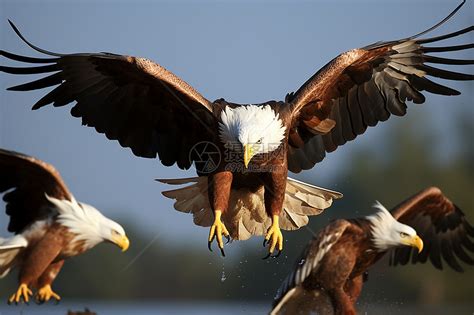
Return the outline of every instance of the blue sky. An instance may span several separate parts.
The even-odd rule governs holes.
[[[0,48],[19,54],[37,56],[10,29],[7,19],[11,19],[31,42],[45,49],[62,53],[103,51],[147,57],[159,63],[186,81],[211,101],[221,97],[240,103],[257,103],[273,99],[282,100],[286,93],[295,90],[315,72],[339,53],[378,41],[407,37],[428,28],[445,16],[457,5],[458,1],[321,1],[317,2],[281,1],[208,1],[202,2],[170,1],[36,1],[0,0]],[[80,120],[69,115],[71,105],[60,108],[49,107],[33,112],[29,109],[46,91],[8,92],[4,88],[28,81],[25,77],[0,74],[0,147],[18,151],[38,157],[56,166],[78,200],[92,204],[111,217],[127,218],[136,225],[167,240],[184,238],[202,244],[209,231],[193,225],[191,216],[174,211],[171,202],[160,194],[167,186],[157,183],[152,179],[195,176],[193,171],[182,171],[174,167],[164,168],[158,161],[138,158],[115,142],[89,128],[82,127]],[[473,116],[473,83],[462,82],[449,84],[464,93],[455,99],[428,95],[426,104],[421,106],[410,105],[407,119],[416,119],[420,113],[430,116],[432,124],[423,127],[440,136],[440,141],[446,141],[445,132],[454,125],[449,120],[461,111]],[[369,147],[401,119],[393,119],[372,129],[354,142],[344,146],[311,171],[299,176],[317,185],[335,188],[330,177],[343,165],[347,164],[355,147]],[[447,33],[474,24],[473,1],[469,1],[456,17],[435,34]],[[473,43],[473,34],[449,43]],[[449,56],[474,59],[472,51]],[[0,231],[5,231],[6,215],[0,215]],[[472,67],[456,68],[473,73]],[[11,64],[3,59],[0,64]]]

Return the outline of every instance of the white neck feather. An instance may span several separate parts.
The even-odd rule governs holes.
[[[220,138],[223,143],[234,145],[235,143],[246,144],[262,144],[256,147],[259,153],[266,153],[275,150],[282,142],[285,136],[286,128],[276,112],[268,105],[261,106],[255,105],[247,105],[234,108],[227,107],[222,111],[220,127]]]
[[[71,201],[65,200],[60,200],[46,195],[46,197],[56,208],[59,213],[56,221],[69,229],[68,230],[76,235],[73,241],[84,241],[87,248],[91,248],[103,241],[109,238],[110,233],[112,229],[125,234],[123,228],[117,223],[107,218],[95,208],[87,204],[77,202],[73,197]]]
[[[416,234],[413,228],[410,227],[397,221],[392,215],[380,202],[376,201],[373,207],[378,210],[375,214],[365,217],[371,224],[371,237],[374,245],[378,251],[385,251],[391,248],[396,247],[401,245],[399,235],[400,230],[409,234]]]

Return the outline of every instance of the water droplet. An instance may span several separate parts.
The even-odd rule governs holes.
[[[274,300],[278,298],[280,296],[281,292],[280,288],[279,288],[276,293],[274,297]]]
[[[302,259],[299,263],[299,265],[303,265],[305,263],[305,259]]]
[[[221,277],[221,282],[224,282],[226,279],[225,271],[223,269]]]

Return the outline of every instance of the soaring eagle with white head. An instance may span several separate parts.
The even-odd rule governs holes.
[[[82,119],[82,123],[115,140],[139,157],[158,158],[166,166],[176,165],[183,170],[195,165],[198,178],[164,181],[173,184],[192,184],[165,194],[177,200],[175,206],[178,210],[193,213],[196,224],[210,227],[209,246],[215,237],[223,254],[223,236],[242,239],[255,235],[264,235],[269,245],[269,255],[283,248],[283,236],[280,229],[297,229],[309,222],[307,216],[318,214],[340,194],[287,180],[288,171],[296,173],[311,168],[338,147],[364,133],[367,128],[387,119],[392,115],[405,116],[408,100],[418,104],[426,101],[422,91],[443,95],[459,95],[458,91],[432,81],[427,77],[435,77],[449,80],[473,80],[473,75],[439,69],[427,64],[456,65],[473,64],[472,60],[450,59],[429,54],[473,48],[473,44],[454,46],[425,46],[473,31],[473,26],[446,35],[422,39],[418,38],[442,24],[460,8],[462,3],[444,20],[428,30],[412,37],[386,42],[380,42],[339,55],[316,73],[294,93],[289,93],[283,101],[270,101],[260,104],[235,104],[222,99],[211,102],[174,74],[148,59],[107,53],[84,53],[62,54],[46,51],[28,42],[12,23],[13,30],[33,49],[49,57],[46,58],[26,57],[0,50],[0,55],[16,61],[38,65],[29,67],[0,67],[0,71],[18,75],[49,74],[37,80],[9,88],[14,91],[28,91],[57,86],[33,105],[34,110],[48,105],[63,106],[76,101],[70,113]]]
[[[377,213],[363,218],[335,220],[319,232],[309,243],[293,269],[278,290],[271,315],[298,314],[333,314],[355,314],[354,305],[360,294],[367,269],[383,257],[386,253],[390,253],[390,265],[425,263],[429,260],[437,269],[443,269],[442,259],[457,272],[464,271],[457,259],[474,266],[474,258],[467,253],[474,254],[474,229],[467,220],[463,212],[436,187],[430,187],[406,200],[389,212],[380,203],[376,203]],[[325,296],[329,296],[329,301],[325,301]]]
[[[52,166],[35,158],[11,151],[0,149],[0,193],[5,193],[3,199],[6,204],[6,214],[10,217],[8,232],[16,233],[13,237],[5,239],[0,238],[0,278],[6,276],[12,268],[19,267],[19,286],[17,290],[9,299],[9,303],[29,302],[33,287],[37,289],[36,300],[41,303],[46,302],[53,298],[59,301],[61,297],[52,290],[51,285],[62,268],[65,259],[78,255],[105,241],[115,244],[124,251],[129,248],[129,241],[122,226],[101,214],[96,208],[87,204],[78,202],[67,188],[60,175]]]

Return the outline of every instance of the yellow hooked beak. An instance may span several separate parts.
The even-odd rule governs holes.
[[[245,144],[243,145],[244,153],[244,164],[247,169],[248,167],[248,165],[250,161],[254,155],[253,147],[251,145]]]
[[[418,249],[418,253],[420,253],[423,249],[423,242],[421,238],[417,235],[415,235],[415,236],[409,239],[408,239],[406,244],[410,246],[414,247]]]
[[[119,247],[123,250],[121,251],[124,252],[128,249],[130,245],[130,241],[129,240],[125,235],[121,236],[122,235],[118,235],[113,238],[113,242]]]

